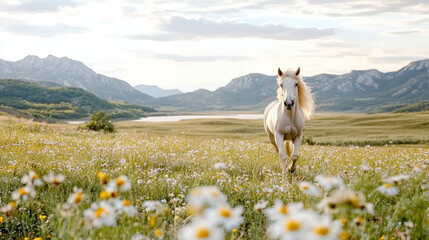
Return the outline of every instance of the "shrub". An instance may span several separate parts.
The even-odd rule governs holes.
[[[98,112],[93,114],[90,121],[86,124],[85,128],[89,130],[98,131],[99,131],[103,130],[105,133],[110,132],[114,132],[115,130],[113,123],[110,122],[110,115],[106,115],[104,111],[100,111]]]

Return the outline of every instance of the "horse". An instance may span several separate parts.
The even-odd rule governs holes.
[[[296,170],[296,163],[299,157],[299,150],[303,137],[303,132],[305,120],[310,118],[314,112],[315,106],[313,96],[310,89],[299,75],[300,73],[300,67],[295,71],[289,68],[285,73],[278,67],[278,73],[277,84],[278,82],[277,96],[278,100],[272,102],[265,108],[264,115],[264,127],[270,141],[274,146],[278,154],[283,173],[286,177],[288,169],[291,174]],[[287,168],[287,162],[288,156],[293,161]]]

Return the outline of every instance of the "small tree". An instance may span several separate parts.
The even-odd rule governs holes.
[[[98,112],[93,114],[90,121],[86,124],[85,128],[89,130],[98,131],[103,130],[105,133],[110,132],[114,132],[115,130],[113,123],[110,122],[110,115],[106,115],[104,111],[100,111]]]

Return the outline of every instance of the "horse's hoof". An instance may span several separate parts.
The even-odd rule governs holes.
[[[291,174],[292,173],[296,170],[296,168],[294,165],[293,167],[289,167],[288,170]]]

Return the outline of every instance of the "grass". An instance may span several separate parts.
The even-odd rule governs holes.
[[[333,195],[332,191],[325,191],[319,186],[320,195],[315,196],[305,195],[297,185],[303,181],[314,182],[315,175],[337,176],[343,179],[346,187],[361,194],[365,198],[357,202],[374,204],[374,214],[348,207],[331,214],[334,219],[342,219],[348,239],[400,239],[399,234],[409,234],[412,239],[427,239],[429,223],[429,197],[427,181],[429,177],[429,146],[395,146],[365,147],[306,145],[301,147],[297,171],[289,182],[284,181],[276,154],[261,130],[261,121],[219,120],[196,120],[165,124],[155,123],[120,122],[116,133],[107,134],[77,130],[76,126],[34,123],[26,120],[0,116],[0,168],[2,183],[0,187],[1,208],[0,229],[2,239],[33,239],[37,237],[44,239],[129,239],[138,233],[155,239],[162,232],[164,239],[176,239],[181,229],[193,221],[186,209],[190,192],[197,186],[217,186],[226,196],[229,204],[234,207],[242,206],[244,222],[233,231],[226,231],[226,239],[269,239],[269,222],[265,214],[254,210],[257,202],[266,201],[271,208],[275,199],[281,199],[284,203],[302,202],[306,208],[322,214],[318,204]],[[372,141],[399,140],[405,136],[427,142],[427,113],[416,114],[410,115],[320,115],[306,125],[306,133],[319,143],[337,143],[340,139],[359,142]],[[100,194],[104,188],[97,176],[98,172],[104,172],[113,179],[121,175],[127,176],[132,186],[130,190],[118,193],[121,199],[128,199],[139,212],[134,216],[117,215],[115,227],[90,228],[83,212],[95,202],[100,202]],[[66,180],[57,186],[45,184],[36,188],[37,195],[24,202],[17,201],[13,211],[7,212],[4,207],[12,201],[11,193],[24,186],[20,179],[32,169],[42,177],[51,172],[64,174]],[[410,179],[394,185],[400,192],[394,196],[386,196],[377,190],[384,178],[405,173]],[[74,187],[80,187],[85,195],[81,204],[68,209],[63,207]],[[164,210],[157,214],[147,211],[143,203],[148,200],[161,201]],[[215,163],[225,163],[226,169],[215,169]],[[372,134],[366,137],[358,133],[365,130]],[[410,129],[395,129],[392,124]],[[414,225],[409,229],[405,227],[405,223]]]
[[[419,112],[415,113],[402,113],[362,114],[316,114],[311,120],[306,122],[304,136],[306,139],[311,139],[319,145],[339,145],[344,146],[353,145],[364,146],[368,145],[377,146],[381,146],[387,144],[420,144],[425,145],[429,144],[429,112]],[[118,122],[116,125],[120,129],[142,132],[151,136],[169,136],[173,135],[198,138],[243,139],[250,140],[250,139],[267,142],[267,138],[263,128],[263,123],[262,119],[256,120],[245,120],[229,119],[225,120],[201,119],[195,120],[183,120],[178,122],[162,123],[139,122],[131,121]]]

